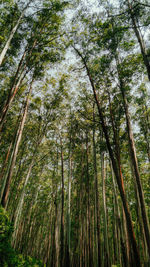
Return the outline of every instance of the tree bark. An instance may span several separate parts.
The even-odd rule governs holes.
[[[14,249],[16,244],[15,245],[16,238],[18,231],[18,225],[20,221],[20,217],[22,212],[24,201],[26,187],[28,183],[29,178],[34,164],[34,161],[35,159],[33,155],[32,160],[29,166],[27,174],[25,180],[21,195],[16,211],[16,215],[14,223],[14,231],[12,237],[12,242]]]
[[[2,179],[4,174],[5,168],[7,164],[9,157],[12,146],[12,141],[10,145],[9,144],[8,152],[7,152],[5,160],[3,164],[1,173],[0,174],[0,183]]]
[[[26,54],[26,50],[25,50],[19,63],[18,66],[14,79],[13,84],[10,89],[9,92],[6,102],[3,107],[1,112],[0,119],[0,132],[2,131],[3,125],[9,108],[19,88],[21,84],[24,77],[24,76],[22,77],[23,72],[25,68],[22,70],[20,75],[19,80],[18,78],[19,74],[20,70],[21,70],[24,59]],[[18,81],[16,80],[18,79]]]
[[[101,267],[101,247],[100,230],[100,222],[99,205],[99,196],[98,183],[97,166],[96,151],[95,134],[95,123],[93,126],[93,160],[94,170],[95,186],[95,190],[96,206],[96,219],[97,235],[98,251],[98,267]],[[93,108],[93,121],[95,121],[94,106]]]
[[[86,175],[87,183],[86,187],[87,195],[87,249],[88,261],[87,263],[89,267],[92,267],[93,265],[93,261],[91,245],[91,218],[90,201],[90,184],[89,167],[89,145],[88,134],[88,130],[86,130]]]
[[[94,97],[97,107],[101,124],[104,134],[106,141],[107,147],[112,164],[114,173],[116,178],[122,201],[126,217],[130,239],[132,245],[134,256],[134,260],[137,267],[141,267],[140,257],[139,252],[137,245],[136,238],[135,240],[135,235],[132,222],[131,213],[130,213],[124,188],[123,178],[121,173],[121,169],[118,169],[117,163],[115,158],[114,155],[109,138],[107,127],[105,122],[102,110],[99,102],[94,83],[87,64],[85,59],[79,51],[79,50],[74,47],[74,48],[76,52],[82,60],[83,63],[86,69],[93,92]]]
[[[108,232],[107,219],[107,215],[106,198],[105,181],[105,156],[104,152],[101,152],[101,170],[102,184],[102,188],[103,202],[103,206],[104,222],[104,265],[105,267],[109,267],[110,265],[109,251],[108,238]]]
[[[60,137],[61,154],[61,175],[62,183],[61,188],[62,186],[61,193],[61,227],[60,244],[60,267],[63,267],[64,265],[64,166],[63,149],[62,138]]]
[[[16,140],[14,144],[14,148],[12,152],[12,160],[11,165],[9,169],[8,175],[6,177],[6,183],[4,180],[5,185],[4,188],[4,192],[2,192],[2,199],[1,203],[4,208],[6,207],[7,202],[10,189],[11,178],[12,178],[14,168],[16,161],[17,156],[20,142],[21,140],[24,127],[28,110],[29,98],[32,88],[33,78],[30,85],[30,87],[29,92],[27,97],[25,106],[22,118],[16,135]]]
[[[7,41],[0,55],[0,67],[8,50],[10,46],[11,40],[13,39],[14,35],[17,30],[22,19],[24,15],[25,11],[28,7],[31,1],[32,0],[30,0],[28,4],[26,5],[21,14],[16,24],[13,28]]]
[[[131,263],[129,259],[129,251],[130,253],[128,239],[126,241],[126,246],[124,240],[125,240],[123,232],[123,226],[121,222],[120,208],[119,207],[118,198],[117,194],[116,185],[114,177],[113,169],[112,168],[112,164],[110,163],[112,178],[113,184],[114,194],[116,209],[117,225],[117,227],[119,231],[119,235],[120,243],[119,245],[121,246],[121,250],[123,257],[124,266],[127,267],[131,266],[130,265],[129,262]],[[118,254],[120,263],[121,265],[121,257],[120,253]],[[119,249],[118,253],[120,250],[120,247]],[[126,225],[126,220],[125,223]]]
[[[28,57],[28,58],[30,57],[35,46],[37,42],[37,39],[35,39],[31,48],[29,51],[28,51],[28,46],[26,48],[18,65],[18,66],[14,79],[13,84],[10,89],[9,92],[6,102],[4,105],[4,107],[2,109],[0,119],[0,132],[2,131],[6,116],[10,107],[12,102],[13,102],[14,98],[18,91],[20,86],[26,75],[29,71],[31,69],[27,69],[26,71],[27,64],[25,63],[24,65],[24,60],[27,55],[27,50],[28,52],[29,52]],[[20,72],[20,76],[18,80],[18,78]]]
[[[147,244],[149,255],[150,257],[150,236],[149,223],[146,211],[145,203],[144,199],[144,195],[142,187],[140,175],[139,171],[137,158],[136,154],[136,150],[134,140],[131,124],[130,116],[129,111],[127,98],[126,97],[124,88],[123,83],[121,79],[119,79],[120,81],[120,88],[122,95],[124,108],[125,112],[127,129],[128,133],[128,137],[130,149],[131,159],[133,165],[136,181],[139,197],[143,223]],[[119,70],[118,73],[119,77],[120,76],[119,74]]]
[[[149,82],[150,80],[150,63],[146,50],[143,38],[140,32],[140,30],[137,24],[136,18],[133,10],[132,5],[129,0],[127,0],[127,2],[129,9],[132,22],[134,31],[140,46],[141,52],[143,59],[144,64],[145,64],[148,76]]]

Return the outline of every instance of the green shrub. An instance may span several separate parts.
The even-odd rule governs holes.
[[[42,267],[43,265],[42,263],[30,257],[29,256],[25,257],[23,255],[16,253],[12,247],[11,246],[11,241],[10,243],[11,237],[11,235],[13,231],[13,227],[9,220],[9,218],[7,213],[0,205],[0,267]]]

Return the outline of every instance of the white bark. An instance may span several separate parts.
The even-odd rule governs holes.
[[[14,36],[14,35],[18,28],[22,18],[23,18],[25,11],[29,5],[31,1],[29,1],[29,2],[23,10],[16,24],[13,28],[7,41],[0,55],[0,67],[8,50],[10,46],[11,41]]]

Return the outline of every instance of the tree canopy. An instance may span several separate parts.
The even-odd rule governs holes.
[[[0,4],[1,15],[0,20],[0,180],[0,266],[10,266],[94,267],[129,266],[148,267],[150,263],[150,230],[149,226],[150,204],[150,40],[149,32],[150,26],[150,5],[148,0],[82,1],[44,0],[22,1],[3,0]]]

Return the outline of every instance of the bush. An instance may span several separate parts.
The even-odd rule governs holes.
[[[13,227],[9,220],[9,218],[7,213],[0,205],[0,266],[3,267],[42,267],[43,265],[42,263],[30,257],[29,256],[25,257],[23,255],[16,253],[16,252],[11,246],[11,241],[10,243],[11,237],[11,235],[13,231]]]

